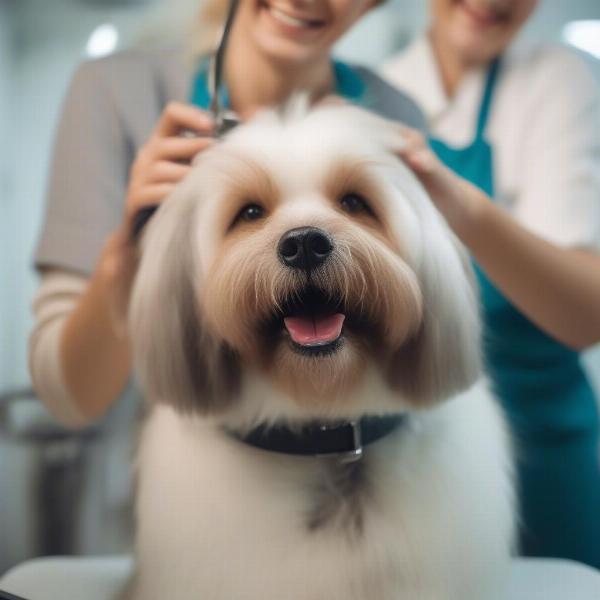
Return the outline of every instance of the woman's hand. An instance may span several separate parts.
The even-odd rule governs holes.
[[[121,227],[109,237],[102,252],[96,273],[103,284],[116,333],[122,335],[124,331],[131,287],[137,268],[138,257],[135,241],[132,237],[133,220],[138,211],[145,206],[160,204],[191,169],[190,163],[193,158],[212,144],[214,124],[209,114],[193,106],[171,101],[165,108],[150,138],[139,151],[131,168],[124,215]],[[190,131],[193,135],[181,135]]]
[[[445,218],[455,233],[468,245],[470,234],[476,229],[482,210],[490,200],[484,192],[446,167],[437,157],[429,146],[425,137],[418,131],[401,125],[400,131],[401,143],[397,153],[413,171],[426,189],[438,209]]]
[[[560,247],[541,238],[529,231],[503,210],[496,206],[486,194],[445,167],[435,155],[419,132],[402,127],[400,134],[403,141],[396,153],[410,166],[427,190],[435,204],[458,236],[468,248],[476,261],[499,290],[532,321],[549,334],[567,346],[580,351],[600,341],[600,257],[594,250]]]
[[[125,220],[127,226],[131,227],[131,221],[140,208],[162,202],[174,188],[178,182],[184,178],[191,168],[190,163],[194,156],[213,143],[213,121],[209,114],[193,106],[171,101],[165,108],[155,129],[147,142],[138,152],[131,169],[126,201]],[[192,132],[192,136],[181,135],[184,132]]]

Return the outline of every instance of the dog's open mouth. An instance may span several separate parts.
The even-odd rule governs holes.
[[[283,334],[288,336],[292,347],[296,351],[306,355],[323,355],[332,353],[339,349],[343,341],[343,334],[346,317],[341,301],[330,297],[320,290],[313,287],[308,287],[287,300],[282,306],[273,323]]]

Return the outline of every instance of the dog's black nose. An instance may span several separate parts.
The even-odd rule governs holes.
[[[313,227],[300,227],[288,231],[281,238],[278,245],[278,254],[282,262],[287,266],[297,269],[303,269],[307,271],[311,271],[320,265],[329,257],[332,252],[334,247],[331,239],[323,230]]]

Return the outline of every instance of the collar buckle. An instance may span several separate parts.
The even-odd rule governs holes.
[[[320,431],[324,432],[336,430],[348,429],[348,450],[315,454],[316,457],[321,458],[335,459],[344,464],[356,462],[361,459],[363,454],[362,435],[362,430],[360,421],[354,420],[343,424],[334,426],[326,425],[319,425]]]

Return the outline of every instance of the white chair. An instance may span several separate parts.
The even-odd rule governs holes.
[[[0,579],[0,590],[15,594],[27,600],[115,600],[131,571],[132,563],[130,556],[117,557],[81,558],[44,558],[32,560],[13,568]],[[600,572],[574,562],[550,559],[519,559],[514,560],[505,600],[600,600]]]

